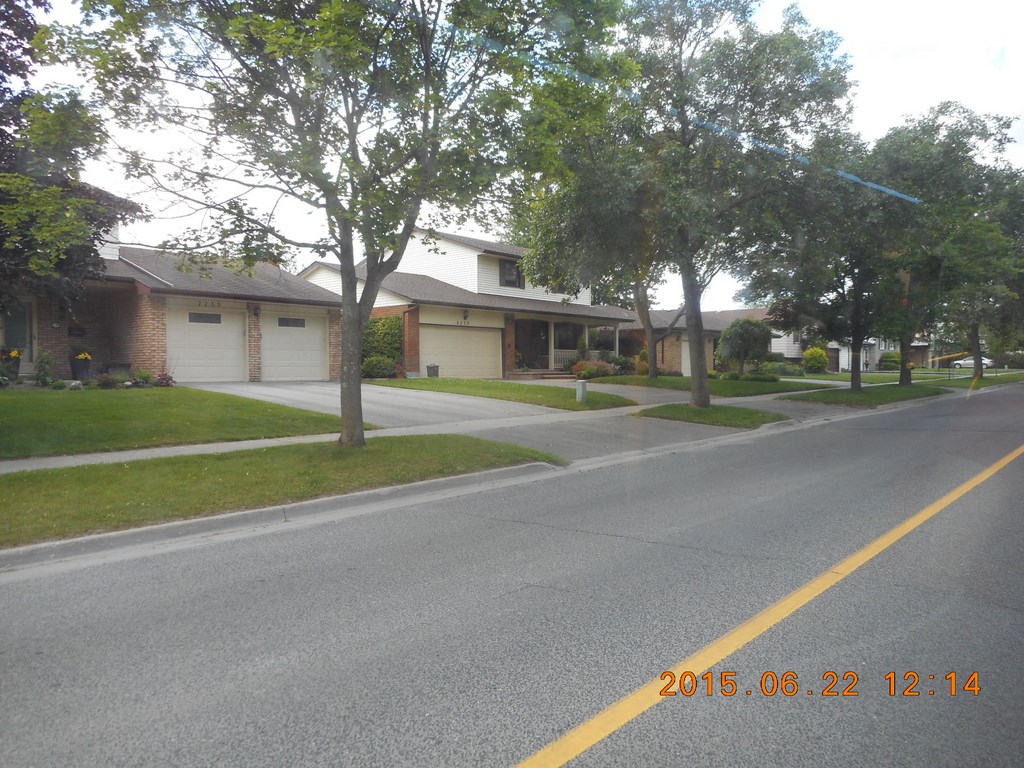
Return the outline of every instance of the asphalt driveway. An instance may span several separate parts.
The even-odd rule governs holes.
[[[362,396],[364,421],[383,428],[406,427],[458,422],[532,416],[563,412],[544,407],[505,401],[442,393],[363,385]],[[337,382],[260,383],[228,383],[188,384],[194,388],[253,398],[294,407],[340,415],[340,388]]]

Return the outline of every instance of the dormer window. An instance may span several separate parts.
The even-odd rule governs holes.
[[[499,262],[499,282],[502,287],[508,287],[521,289],[525,288],[525,280],[517,261],[512,259],[501,259]]]

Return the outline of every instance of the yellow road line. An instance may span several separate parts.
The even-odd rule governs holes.
[[[749,643],[823,593],[964,495],[996,474],[1024,453],[1024,444],[1017,449],[867,545],[701,650],[671,668],[677,679],[683,672],[689,671],[698,676]],[[659,678],[649,682],[559,738],[519,764],[517,768],[553,768],[564,765],[630,722],[666,698],[659,695],[665,683]]]

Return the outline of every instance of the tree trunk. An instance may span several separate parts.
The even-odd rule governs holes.
[[[738,372],[740,376],[744,375],[745,367],[745,355],[741,354],[739,358],[739,363]]]
[[[341,364],[341,385],[340,389],[341,409],[341,433],[339,439],[339,445],[350,447],[361,447],[365,445],[361,396],[361,365],[363,334],[363,327],[359,305],[356,299],[356,283],[354,276],[348,281],[343,275],[342,312]]]
[[[900,344],[900,365],[899,386],[910,386],[912,383],[912,362],[911,358],[913,339],[913,335],[902,335],[899,340]]]
[[[861,360],[864,340],[862,336],[851,338],[850,349],[851,347],[851,365],[850,369],[851,377],[851,382],[850,387],[852,391],[862,391],[862,367]]]
[[[984,368],[982,364],[982,353],[980,343],[980,324],[977,322],[973,322],[970,327],[969,334],[969,343],[974,361],[974,369],[973,378],[980,379],[984,377]]]
[[[656,379],[658,375],[657,356],[655,348],[655,342],[653,325],[650,315],[649,297],[645,285],[637,281],[633,286],[633,293],[634,305],[644,329],[646,346],[648,351],[648,378],[652,380]]]
[[[690,270],[682,269],[682,279],[690,363],[691,369],[691,406],[706,408],[710,407],[710,397],[708,388],[707,365],[703,334],[703,325],[700,305],[702,290],[696,275]]]

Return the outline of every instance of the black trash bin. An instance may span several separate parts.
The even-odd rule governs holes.
[[[427,364],[427,377],[439,377],[439,364]]]

